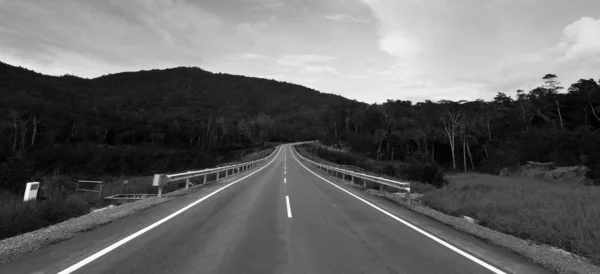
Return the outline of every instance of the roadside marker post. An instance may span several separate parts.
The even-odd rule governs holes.
[[[26,202],[30,200],[36,200],[39,188],[39,182],[30,182],[26,184],[26,187],[24,195],[24,202]]]
[[[158,188],[158,192],[157,196],[160,197],[162,197],[163,186],[169,181],[168,177],[164,174],[155,174],[153,180],[153,186],[157,186]]]

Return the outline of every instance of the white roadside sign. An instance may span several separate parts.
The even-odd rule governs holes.
[[[37,197],[38,192],[39,188],[39,182],[30,182],[28,183],[27,183],[25,192],[24,197],[24,201],[33,200],[35,200]]]

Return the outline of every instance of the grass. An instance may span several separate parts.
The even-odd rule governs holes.
[[[411,193],[420,193],[420,194],[435,190],[437,188],[430,184],[424,183],[409,179],[399,178],[401,176],[394,176],[379,173],[380,168],[368,168],[375,164],[363,165],[359,167],[351,165],[343,165],[329,161],[318,156],[311,152],[312,150],[311,146],[305,145],[303,146],[296,146],[296,150],[303,156],[314,161],[324,164],[337,167],[356,172],[372,175],[393,180],[406,181],[410,183]],[[368,182],[366,185],[368,189],[379,189],[379,184]],[[396,188],[384,186],[384,190],[388,192],[398,192],[400,191]],[[355,181],[359,185],[363,183],[362,180],[357,178]],[[399,175],[399,172],[393,172],[394,175]],[[392,165],[388,164],[386,165],[390,166]]]
[[[509,178],[483,174],[467,173],[448,175],[450,183],[438,189],[429,184],[411,181],[411,193],[423,193],[422,202],[427,206],[441,212],[459,217],[465,215],[475,218],[485,227],[520,238],[552,246],[589,258],[596,264],[600,264],[600,187],[590,186],[574,183],[548,182],[536,179],[522,178]],[[341,166],[315,155],[308,146],[297,146],[299,153],[308,158],[328,165]],[[350,156],[339,153],[339,158],[349,158]],[[366,188],[374,188],[377,186],[368,184]],[[369,172],[379,174],[377,169],[373,170]],[[356,169],[348,166],[342,166],[348,169]]]
[[[447,187],[428,192],[422,198],[424,203],[428,206],[444,213],[456,216],[467,215],[480,221],[483,226],[524,239],[554,246],[576,254],[590,258],[596,263],[600,263],[600,188],[572,183],[551,183],[539,180],[529,179],[514,179],[481,174],[457,174],[450,177],[450,183]]]
[[[429,184],[437,187],[445,185],[443,170],[433,162],[413,159],[409,162],[403,162],[379,161],[360,154],[348,152],[344,152],[326,147],[322,145],[313,143],[297,146],[299,152],[306,157],[311,155],[334,163],[338,166],[352,168],[352,169],[359,168],[366,171],[404,181],[413,182],[419,182]]]
[[[42,201],[35,201],[23,202],[22,198],[11,193],[4,192],[0,194],[0,234],[0,240],[31,231],[78,216],[88,213],[91,208],[98,200],[88,195],[67,195],[60,197],[55,197]]]
[[[36,201],[23,202],[23,198],[13,193],[0,191],[0,240],[35,230],[89,213],[92,208],[97,208],[104,205],[104,197],[120,194],[157,194],[157,187],[152,186],[153,176],[128,178],[124,177],[119,178],[109,177],[92,178],[103,182],[101,194],[91,192],[75,193],[77,179],[92,179],[90,178],[74,178],[62,175],[56,175],[42,178],[40,186],[40,192]],[[237,163],[259,159],[269,155],[274,148],[257,148],[242,157],[242,161],[234,162]],[[185,187],[185,180],[166,184],[162,193],[168,193]],[[207,182],[216,180],[216,174],[212,174],[207,178]],[[190,180],[196,184],[202,183],[203,177]],[[124,180],[128,180],[128,184],[124,184]],[[226,165],[235,163],[226,163]]]

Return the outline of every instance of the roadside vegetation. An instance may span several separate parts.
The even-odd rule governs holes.
[[[297,146],[299,154],[320,162],[353,170],[411,182],[411,192],[424,194],[420,200],[424,205],[444,213],[459,217],[466,215],[475,219],[483,226],[523,239],[553,246],[588,258],[600,265],[600,198],[600,188],[573,182],[544,181],[531,178],[511,178],[479,173],[455,173],[444,176],[442,171],[433,167],[423,168],[421,163],[399,163],[379,162],[357,154],[343,152],[316,144]],[[443,179],[430,179],[442,176]]]
[[[557,247],[570,252],[590,258],[596,263],[600,265],[600,192],[600,188],[567,182],[549,182],[527,178],[508,178],[482,174],[466,174],[451,175],[450,184],[446,187],[429,192],[423,196],[422,200],[427,206],[450,215],[459,216],[467,215],[479,221],[483,226],[524,239]]]
[[[598,234],[587,228],[597,226],[598,204],[592,201],[600,181],[600,83],[595,79],[581,79],[566,88],[555,74],[540,75],[539,86],[526,90],[500,92],[492,100],[419,102],[391,100],[381,104],[366,104],[285,82],[208,72],[198,68],[183,67],[170,69],[121,73],[90,79],[69,76],[55,77],[0,63],[0,175],[0,188],[6,220],[18,219],[19,213],[38,206],[41,220],[60,220],[87,210],[95,204],[94,200],[72,195],[73,183],[77,179],[97,179],[109,182],[105,195],[120,193],[123,178],[141,178],[152,174],[202,168],[235,161],[270,142],[317,140],[327,147],[303,147],[307,156],[321,158],[338,165],[351,165],[365,171],[410,181],[414,192],[425,193],[424,201],[431,206],[452,214],[472,214],[486,225],[517,236],[555,245],[597,259]],[[585,181],[565,185],[526,183],[516,189],[507,183],[447,183],[443,174],[475,171],[498,174],[505,168],[522,166],[529,161],[552,164],[558,167],[575,166],[585,167]],[[55,202],[49,197],[32,205],[11,205],[8,191],[20,199],[26,182],[39,180],[54,174],[69,176],[63,192]],[[25,219],[23,227],[37,227]],[[72,206],[67,211],[62,210],[67,200]],[[144,185],[134,191],[147,192]]]
[[[439,167],[433,163],[424,163],[416,161],[409,163],[399,162],[384,162],[373,160],[361,155],[352,153],[344,152],[326,147],[317,143],[318,144],[308,144],[296,146],[297,151],[304,156],[315,161],[351,170],[357,172],[410,182],[411,186],[411,192],[416,193],[425,193],[434,190],[438,187],[444,186],[448,182],[443,178],[443,173]],[[385,187],[390,191],[397,191],[397,189]],[[379,186],[367,184],[367,187],[377,187]]]
[[[133,177],[123,177],[119,178],[103,176],[93,179],[104,181],[102,193],[75,193],[77,176],[53,175],[40,178],[40,191],[38,195],[38,200],[23,202],[23,197],[7,191],[0,191],[0,240],[32,231],[76,217],[89,213],[92,209],[105,206],[104,197],[120,194],[156,194],[157,188],[152,186],[153,176]],[[219,166],[259,159],[269,155],[273,150],[273,144],[267,144],[263,147],[248,150],[236,161],[223,163]],[[163,191],[167,193],[185,187],[184,181],[166,185]],[[207,181],[216,180],[214,176]],[[123,184],[123,180],[128,180],[127,184]]]

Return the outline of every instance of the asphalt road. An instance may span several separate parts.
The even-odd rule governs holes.
[[[193,193],[76,237],[24,256],[8,264],[0,265],[0,273],[250,273],[512,273],[544,273],[544,270],[504,251],[486,245],[377,197],[369,197],[305,167],[294,156],[287,144],[279,152],[272,162],[261,169],[248,172],[226,182],[216,184],[207,190]],[[427,236],[418,230],[429,231],[435,239]],[[399,218],[418,227],[417,229],[401,222]]]

